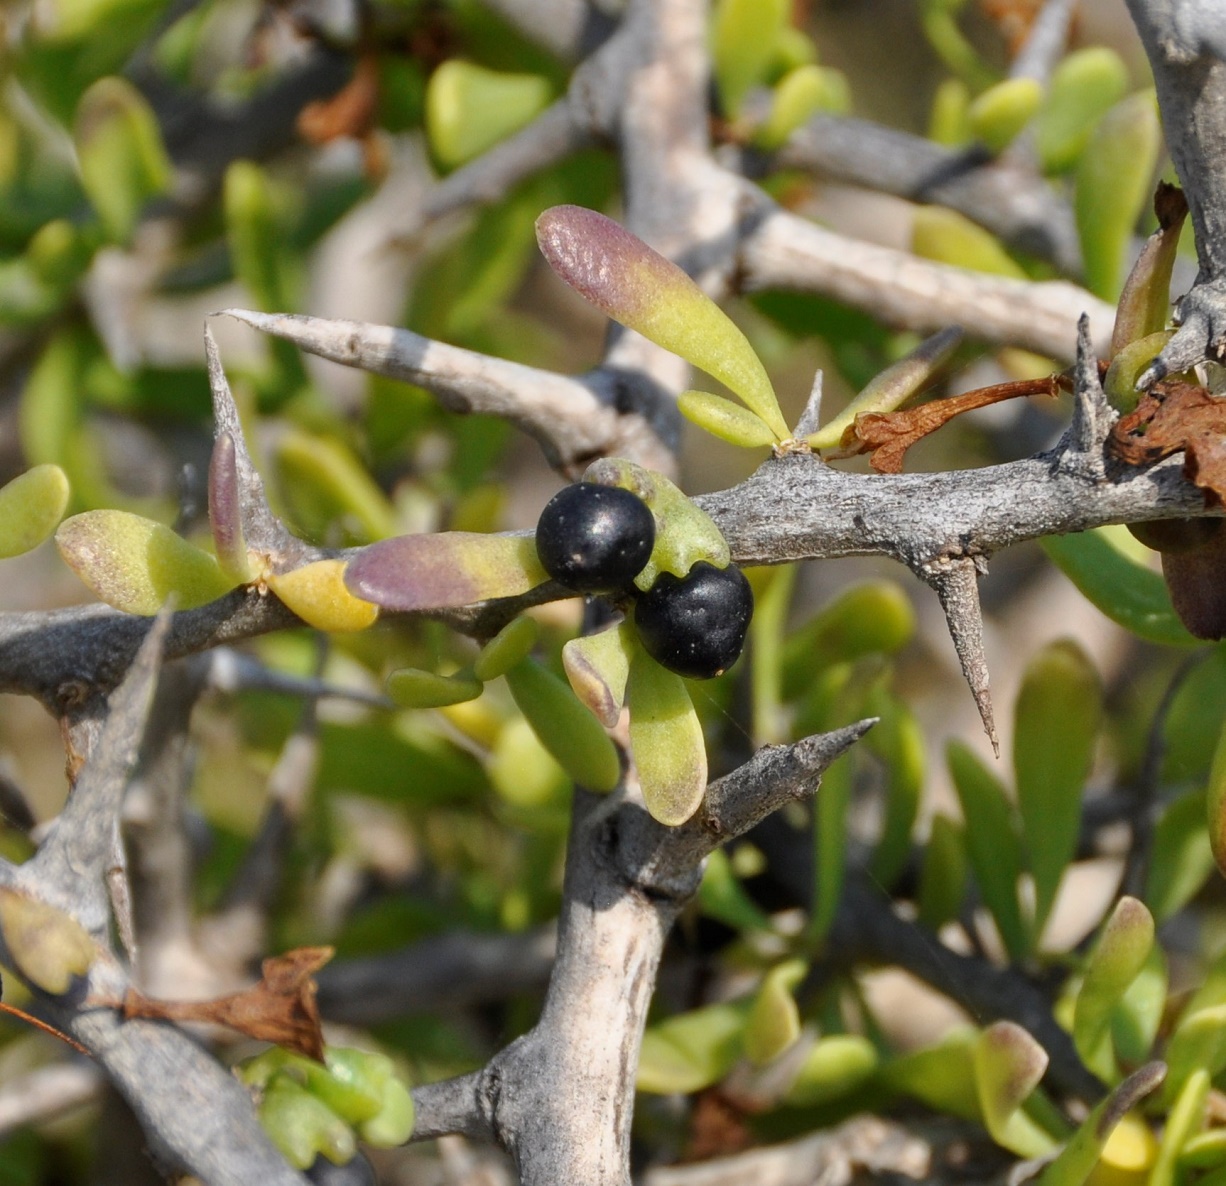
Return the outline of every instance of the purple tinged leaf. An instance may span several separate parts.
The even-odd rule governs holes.
[[[1029,1033],[1014,1023],[1003,1021],[992,1024],[980,1034],[973,1050],[973,1063],[978,1096],[986,1127],[996,1143],[1022,1157],[1038,1157],[1050,1152],[1056,1142],[1022,1110],[1022,1104],[1038,1085],[1048,1065],[1048,1055]]]
[[[216,438],[211,456],[208,479],[208,494],[209,516],[215,549],[222,571],[244,583],[251,581],[255,575],[248,554],[241,521],[235,441],[230,431],[221,431]]]
[[[610,317],[717,378],[742,399],[748,408],[762,419],[780,442],[791,437],[767,373],[744,335],[684,271],[615,222],[595,211],[566,204],[546,210],[537,221],[537,239],[543,254],[557,275]]]
[[[519,596],[549,579],[537,560],[534,538],[458,532],[401,536],[378,542],[358,552],[346,567],[345,582],[352,593],[385,609],[403,612],[416,612],[462,606],[494,598]]]

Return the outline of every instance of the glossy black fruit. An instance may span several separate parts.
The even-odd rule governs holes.
[[[573,590],[586,593],[609,592],[629,584],[646,565],[655,541],[655,518],[644,502],[626,489],[580,482],[560,491],[544,508],[536,529],[536,550],[542,566],[553,579]]]
[[[663,666],[689,679],[713,678],[728,668],[740,656],[753,611],[753,593],[747,580],[735,565],[721,570],[706,562],[697,562],[683,579],[664,572],[635,606],[635,627],[646,651]]]

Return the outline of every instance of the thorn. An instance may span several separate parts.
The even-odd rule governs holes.
[[[1079,318],[1077,353],[1074,378],[1074,405],[1072,418],[1067,435],[1068,451],[1089,459],[1096,474],[1103,470],[1102,445],[1115,415],[1103,391],[1098,374],[1098,361],[1091,342],[1088,317],[1084,314]]]
[[[805,407],[797,423],[794,433],[795,438],[804,439],[818,430],[819,425],[823,392],[823,371],[819,368],[815,373],[809,397]]]
[[[989,675],[983,646],[982,621],[977,585],[979,569],[975,559],[964,556],[944,558],[922,568],[919,574],[936,592],[944,612],[957,656],[996,756],[1000,756],[1000,747],[995,725],[989,686]]]

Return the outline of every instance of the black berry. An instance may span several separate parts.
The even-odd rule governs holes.
[[[664,572],[638,601],[635,610],[635,628],[647,652],[663,666],[689,679],[713,678],[728,668],[740,656],[753,611],[753,593],[747,580],[736,566],[719,569],[706,562],[697,562],[683,579]]]
[[[655,540],[655,518],[642,500],[623,488],[579,482],[562,490],[544,508],[536,528],[536,550],[542,566],[553,579],[575,591],[587,593],[609,592],[629,584],[648,562]]]

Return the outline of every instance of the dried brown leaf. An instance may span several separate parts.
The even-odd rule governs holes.
[[[1044,378],[1004,383],[983,388],[895,412],[860,414],[843,434],[838,456],[850,456],[867,452],[871,454],[870,465],[880,473],[901,473],[907,449],[960,414],[1008,399],[1037,395],[1053,396],[1068,382],[1061,375]]]
[[[1156,385],[1134,410],[1121,418],[1112,429],[1108,442],[1109,451],[1119,462],[1136,467],[1147,466],[1182,450],[1185,454],[1184,475],[1204,492],[1207,506],[1226,505],[1226,400],[1215,396],[1201,386],[1177,380],[1172,380]]]
[[[324,1044],[316,999],[317,987],[312,975],[334,955],[331,947],[298,948],[262,962],[262,979],[255,986],[237,993],[205,1001],[168,1001],[151,999],[130,987],[121,1005],[125,1019],[145,1019],[201,1022],[223,1025],[258,1040],[267,1041],[320,1062],[324,1062]]]

